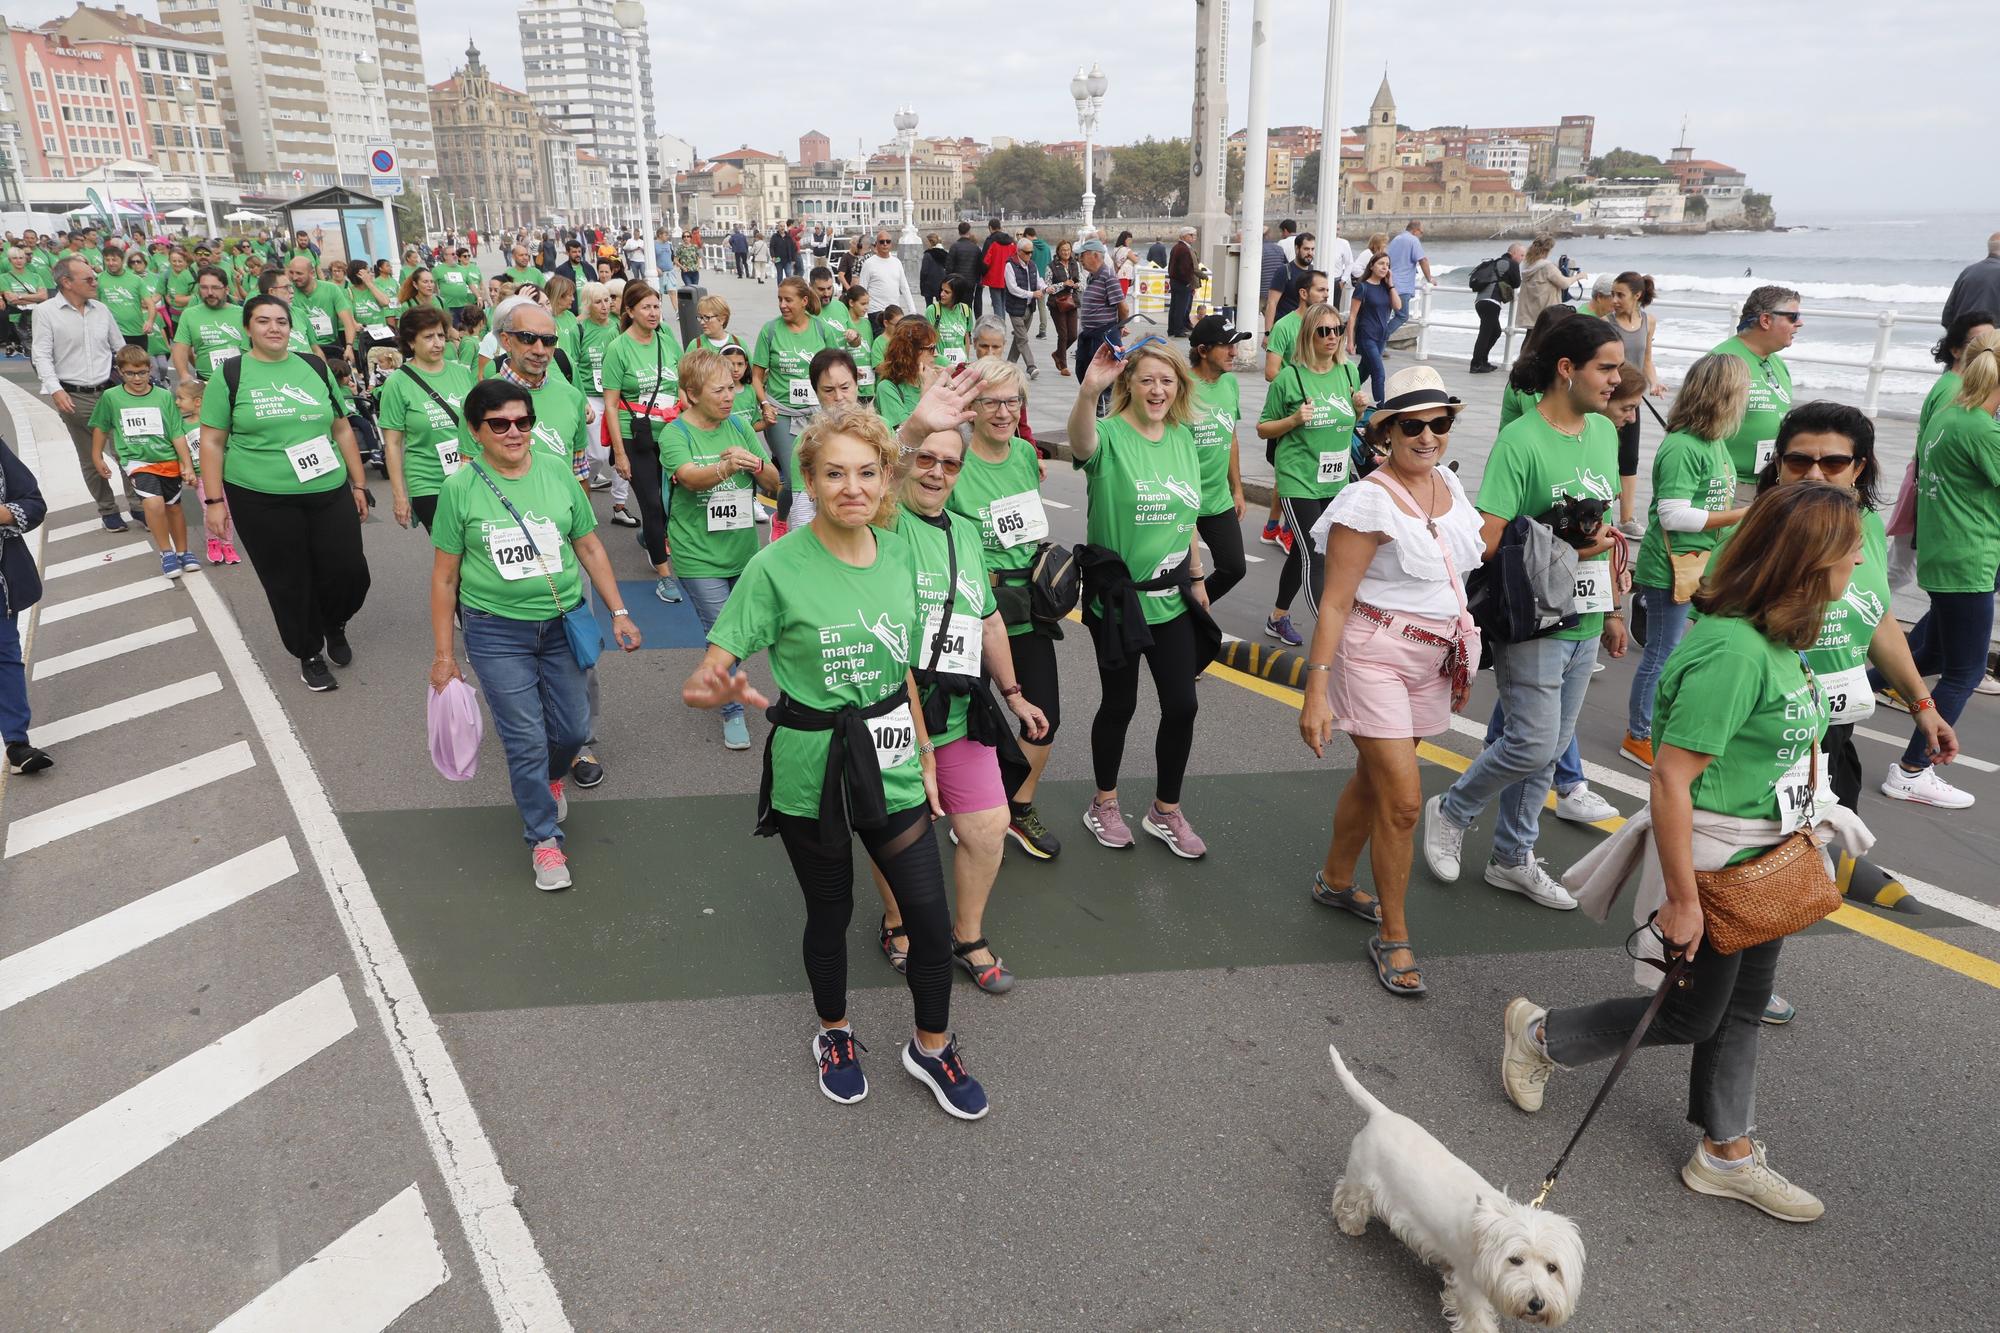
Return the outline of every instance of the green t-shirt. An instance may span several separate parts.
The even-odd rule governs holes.
[[[1117,552],[1136,582],[1145,582],[1178,566],[1187,559],[1201,503],[1201,467],[1189,429],[1169,424],[1159,442],[1149,440],[1121,416],[1097,422],[1097,447],[1087,460],[1077,463],[1087,477],[1087,542]],[[1177,588],[1140,594],[1143,616],[1150,625],[1173,620],[1187,609]]]
[[[919,636],[914,551],[907,537],[875,528],[876,556],[868,567],[849,566],[828,553],[809,524],[758,551],[744,571],[707,639],[740,660],[765,649],[776,688],[800,705],[824,711],[872,706],[905,689],[913,646]],[[777,812],[810,818],[819,816],[822,782],[831,732],[779,728],[771,737],[772,806]],[[885,807],[890,813],[916,808],[925,802],[920,764],[911,735],[904,758],[895,744],[883,773]],[[915,724],[898,711],[870,721],[880,740],[899,727]]]
[[[110,309],[119,332],[128,337],[140,334],[145,319],[144,302],[149,293],[146,278],[126,270],[116,274],[106,273],[100,276],[98,284],[98,297]]]
[[[0,269],[0,294],[10,297],[25,296],[50,290],[52,284],[48,278],[40,274],[33,263],[29,263],[18,274],[9,266]]]
[[[345,464],[331,431],[334,421],[351,410],[345,394],[298,355],[273,363],[248,355],[241,358],[241,379],[232,417],[227,383],[221,373],[206,381],[199,424],[228,432],[223,476],[228,483],[269,494],[315,493],[336,488],[347,480]]]
[[[1782,819],[1781,802],[1804,813],[1813,742],[1825,733],[1826,711],[1823,697],[1809,682],[1797,652],[1767,639],[1750,621],[1736,617],[1706,616],[1694,623],[1669,658],[1657,688],[1654,736],[1657,741],[1714,758],[1691,788],[1694,808],[1746,819]],[[1732,863],[1756,855],[1750,848],[1734,857]],[[1821,784],[1826,785],[1825,762],[1821,761]]]
[[[1745,363],[1750,379],[1748,406],[1742,425],[1727,441],[1739,482],[1754,482],[1776,439],[1783,417],[1790,409],[1793,400],[1791,372],[1785,362],[1775,354],[1767,358],[1758,357],[1737,337],[1732,337],[1712,349],[1712,354],[1734,355]]]
[[[866,321],[865,316],[860,327],[863,337],[859,343],[845,348],[856,364],[858,395],[864,402],[871,402],[875,396],[877,377],[876,368],[879,364],[879,357],[866,335]]]
[[[1353,395],[1360,384],[1357,369],[1353,364],[1337,364],[1322,372],[1313,372],[1298,360],[1283,368],[1267,393],[1261,419],[1270,422],[1288,417],[1308,399],[1313,403],[1313,424],[1289,432],[1277,441],[1274,473],[1279,497],[1327,500],[1338,494],[1349,478],[1351,443],[1356,423]]]
[[[608,320],[601,324],[588,320],[579,320],[576,325],[575,346],[571,356],[575,386],[590,396],[599,396],[603,390],[603,365],[605,356],[610,347],[621,335],[615,322]]]
[[[189,429],[181,416],[172,394],[156,386],[138,396],[119,384],[111,385],[99,398],[88,425],[105,433],[123,471],[129,473],[149,464],[177,463],[179,456],[174,443],[185,438]]]
[[[1050,535],[1047,514],[1040,495],[1040,461],[1034,449],[1025,440],[1015,437],[1003,462],[989,462],[972,447],[966,449],[962,471],[946,505],[950,510],[971,520],[979,530],[987,569],[995,571],[1024,569],[1032,563],[1040,541]],[[1034,631],[1031,620],[1009,626],[1010,637]]]
[[[572,543],[598,526],[588,496],[565,467],[541,450],[529,450],[530,470],[519,478],[506,478],[482,462],[461,468],[443,485],[430,534],[436,549],[461,557],[459,597],[465,605],[513,621],[547,621],[580,604],[583,594],[580,563]],[[526,535],[481,476],[481,471],[500,488],[530,530]]]
[[[934,302],[927,306],[926,316],[937,332],[937,360],[939,364],[959,364],[970,359],[975,318],[970,305],[961,303],[948,308],[941,308]]]
[[[748,473],[737,472],[712,489],[694,490],[671,479],[680,468],[691,464],[704,468],[717,464],[724,449],[734,445],[768,460],[769,455],[760,438],[745,422],[732,415],[713,431],[699,430],[691,415],[685,413],[658,433],[662,470],[672,485],[681,485],[681,495],[669,506],[668,537],[677,573],[688,578],[733,578],[740,575],[758,548],[755,482]]]
[[[2000,421],[1990,412],[1948,403],[1933,412],[1926,431],[1918,440],[1917,530],[1918,585],[1927,592],[1988,592],[1994,589],[1996,568],[2000,563]]]
[[[181,313],[173,342],[191,347],[191,362],[199,379],[214,378],[220,366],[233,356],[240,355],[248,350],[248,340],[243,325],[242,306],[227,303],[213,310],[204,302],[198,301]]]
[[[1650,520],[1639,549],[1634,574],[1635,584],[1663,590],[1674,586],[1665,541],[1671,535],[1673,553],[1682,555],[1714,550],[1727,530],[1718,528],[1697,532],[1668,532],[1659,521],[1660,499],[1685,499],[1695,509],[1718,514],[1734,507],[1736,473],[1725,441],[1705,441],[1687,432],[1674,432],[1663,438],[1653,462]]]
[[[1233,372],[1224,372],[1212,384],[1197,375],[1192,380],[1194,416],[1190,426],[1201,465],[1203,502],[1200,515],[1205,517],[1233,510],[1234,497],[1229,484],[1229,467],[1235,443],[1235,428],[1240,415],[1240,384]]]
[[[584,476],[587,468],[585,452],[589,442],[588,418],[589,406],[583,393],[559,374],[552,363],[541,384],[528,390],[537,418],[532,434],[532,443],[538,453],[545,453],[564,464],[576,477]]]
[[[199,302],[196,295],[198,276],[193,265],[178,271],[169,268],[164,275],[163,291],[176,311],[184,310]]]
[[[529,267],[511,267],[505,270],[504,277],[517,285],[532,284],[538,287],[545,281],[542,271],[531,266]]]
[[[1854,569],[1846,595],[1828,604],[1820,634],[1804,658],[1817,675],[1828,700],[1831,721],[1857,721],[1873,712],[1873,694],[1865,679],[1867,654],[1876,630],[1891,605],[1883,518],[1874,511],[1862,512],[1862,563]]]
[[[449,346],[447,352],[447,359],[464,366],[469,370],[476,369],[480,337],[468,334]]]
[[[953,667],[970,665],[969,654],[980,651],[982,620],[995,611],[994,596],[984,559],[979,528],[974,521],[946,509],[940,516],[945,528],[906,507],[899,507],[895,530],[908,537],[915,551],[918,609],[922,630],[914,641],[914,668],[922,669],[930,664],[934,635],[941,632],[946,636],[940,645],[939,672],[950,674],[975,674]],[[929,739],[938,747],[966,736],[969,698],[957,695],[949,701],[945,727]],[[957,578],[955,586],[947,590],[951,556],[946,541],[956,552]],[[949,620],[939,613],[949,597]]]
[[[1290,361],[1297,344],[1300,330],[1300,314],[1296,309],[1286,313],[1274,322],[1268,334],[1266,348],[1267,352],[1278,355],[1281,367]]]
[[[1510,383],[1503,390],[1500,408],[1499,429],[1504,431],[1513,421],[1534,408],[1541,398],[1540,394],[1527,392],[1517,389]]]
[[[1527,412],[1500,432],[1487,463],[1475,503],[1480,512],[1508,520],[1524,515],[1539,519],[1561,495],[1616,501],[1618,482],[1616,429],[1607,417],[1593,413],[1585,415],[1582,437],[1573,438],[1555,430],[1537,410]],[[1574,629],[1557,631],[1551,638],[1581,642],[1601,635],[1604,613],[1615,605],[1609,552],[1579,563],[1577,596],[1573,606],[1580,620]]]
[[[740,384],[732,397],[732,417],[744,423],[753,433],[760,432],[763,427],[763,418],[760,406],[753,389],[748,384]]]
[[[315,344],[322,345],[342,341],[345,336],[340,316],[343,311],[353,312],[346,293],[326,280],[316,280],[311,293],[295,289],[291,304],[295,329],[302,329]]]
[[[627,332],[612,340],[602,357],[602,381],[605,392],[617,392],[622,400],[618,416],[621,435],[626,440],[633,439],[633,406],[645,409],[649,403],[655,420],[653,433],[657,444],[661,431],[658,417],[671,411],[678,398],[678,366],[681,350],[663,325],[656,331],[650,344],[641,344]]]
[[[1940,375],[1930,391],[1926,395],[1920,408],[1918,419],[1917,436],[1921,439],[1933,414],[1956,397],[1962,385],[1962,379],[1956,371],[1947,370]]]
[[[819,319],[809,318],[804,330],[794,331],[780,319],[770,320],[760,331],[750,358],[753,367],[763,367],[766,372],[765,396],[782,408],[798,414],[816,410],[817,400],[810,385],[809,366],[814,356],[823,349],[845,347],[845,339]]]
[[[481,280],[479,271],[474,264],[460,265],[439,265],[432,270],[437,286],[439,304],[448,309],[457,309],[473,303],[477,300]]]
[[[365,333],[371,325],[377,327],[377,337],[388,333],[387,322],[390,312],[372,293],[367,286],[351,286],[344,290],[351,312],[359,330]]]
[[[880,366],[885,356],[890,335],[887,330],[881,334],[877,335],[869,345],[872,365]]]
[[[406,493],[412,497],[436,495],[476,448],[462,427],[463,402],[475,383],[467,368],[448,361],[437,375],[426,374],[411,361],[388,376],[378,392],[378,422],[384,431],[402,431],[403,471]]]
[[[873,402],[876,410],[893,431],[909,419],[922,396],[922,384],[908,386],[877,377]]]

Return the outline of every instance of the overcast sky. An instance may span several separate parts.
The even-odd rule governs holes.
[[[1680,4],[1538,6],[1531,27],[1501,22],[1514,9],[1484,0],[1422,0],[1404,5],[1347,5],[1341,122],[1362,122],[1386,64],[1403,124],[1547,124],[1564,114],[1596,115],[1595,152],[1619,146],[1666,155],[1686,114],[1695,154],[1737,165],[1780,209],[2000,208],[2000,171],[1992,170],[1991,117],[1968,73],[1968,43],[1995,42],[1992,7],[1964,0],[1930,0],[1921,22],[1900,22],[1854,0],[1684,0]],[[726,4],[649,3],[659,125],[709,154],[744,144],[795,157],[799,134],[818,128],[842,155],[889,141],[898,102],[920,111],[919,134],[1057,140],[1078,134],[1067,84],[1077,64],[1100,60],[1111,83],[1098,137],[1108,144],[1188,133],[1193,75],[1193,5],[1169,1],[1094,11],[1107,19],[1079,25],[1075,0],[844,7],[745,0]],[[460,64],[470,34],[501,81],[523,86],[517,26],[508,0],[416,0],[429,78],[444,79]],[[1321,109],[1326,6],[1307,0],[1277,0],[1270,123],[1316,123]],[[1230,127],[1246,121],[1252,1],[1233,0],[1229,75]],[[67,13],[67,0],[10,0],[20,23]],[[843,40],[823,59],[808,57],[817,30]],[[1000,14],[1019,20],[1002,34],[993,25]]]

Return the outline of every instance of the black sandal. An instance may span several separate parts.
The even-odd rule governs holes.
[[[977,987],[990,994],[1003,994],[1012,989],[1015,981],[1013,974],[1004,966],[997,956],[992,964],[979,965],[972,962],[967,955],[982,949],[990,950],[989,942],[983,937],[970,942],[954,944],[953,953],[955,959],[968,973]]]
[[[905,926],[888,927],[885,916],[882,921],[879,938],[880,946],[893,970],[900,974],[907,974],[908,953],[907,946],[901,949],[893,947],[891,941],[898,938],[907,940],[908,932]]]
[[[1376,969],[1378,980],[1385,989],[1398,996],[1419,996],[1427,993],[1427,986],[1419,977],[1415,986],[1399,985],[1396,980],[1419,972],[1414,951],[1408,940],[1384,941],[1378,933],[1370,938],[1367,948]],[[1397,967],[1387,962],[1388,954],[1397,949],[1404,949],[1412,954],[1413,964],[1406,967]]]
[[[1370,898],[1365,907],[1360,897],[1361,892],[1355,884],[1337,890],[1324,880],[1323,871],[1314,871],[1312,894],[1314,900],[1322,905],[1346,911],[1372,924],[1380,924],[1379,901]]]

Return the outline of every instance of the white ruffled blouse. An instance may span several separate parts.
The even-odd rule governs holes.
[[[1331,525],[1338,524],[1356,531],[1387,535],[1389,540],[1379,545],[1356,591],[1356,599],[1386,610],[1439,620],[1456,621],[1463,587],[1454,592],[1444,557],[1423,520],[1405,512],[1384,486],[1365,479],[1346,485],[1327,507],[1310,533],[1314,550],[1324,553]],[[1456,474],[1440,466],[1435,475],[1451,491],[1452,506],[1435,520],[1459,580],[1467,579],[1483,560],[1482,518],[1466,497]],[[1421,502],[1423,491],[1411,490]]]

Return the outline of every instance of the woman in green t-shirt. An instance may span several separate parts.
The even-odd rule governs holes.
[[[275,296],[259,294],[245,305],[243,318],[250,345],[247,354],[226,361],[208,382],[202,399],[200,464],[207,516],[216,517],[226,494],[229,520],[264,589],[286,651],[301,662],[301,679],[315,692],[338,688],[326,660],[343,667],[353,661],[345,627],[364,602],[371,581],[359,527],[368,510],[368,495],[357,446],[347,419],[348,401],[318,357],[295,354],[289,345],[293,331],[288,306]]]
[[[407,529],[413,517],[430,532],[442,487],[463,466],[466,438],[462,423],[462,403],[475,382],[468,368],[445,359],[448,319],[441,310],[424,308],[407,312],[399,322],[397,338],[405,363],[386,378],[378,393],[380,425],[383,433],[387,470],[394,497],[393,512],[396,522]]]
[[[1670,955],[1691,955],[1686,985],[1669,990],[1645,1044],[1693,1046],[1687,1116],[1704,1134],[1680,1176],[1696,1192],[1743,1201],[1785,1221],[1811,1222],[1824,1211],[1819,1200],[1769,1168],[1761,1143],[1754,1143],[1760,1017],[1770,996],[1784,937],[1725,954],[1704,939],[1704,917],[1695,874],[1751,859],[1798,830],[1819,824],[1831,802],[1813,780],[1817,742],[1825,726],[1827,697],[1800,658],[1818,639],[1827,606],[1845,596],[1862,551],[1861,513],[1845,488],[1802,482],[1760,494],[1693,599],[1702,617],[1681,642],[1660,682],[1648,859],[1656,857],[1665,892],[1655,923]],[[1617,1055],[1654,1000],[1630,994],[1579,1007],[1544,1010],[1522,997],[1506,1007],[1503,1083],[1521,1110],[1538,1111],[1551,1073]]]
[[[384,289],[364,262],[355,262],[348,271],[346,292],[356,325],[355,358],[358,367],[366,366],[369,354],[376,348],[395,347],[399,341],[391,323],[394,289]]]
[[[657,291],[643,281],[628,282],[620,299],[622,333],[604,352],[603,389],[607,419],[613,428],[613,469],[629,482],[640,511],[643,544],[656,576],[655,596],[663,602],[678,603],[683,597],[674,577],[666,541],[667,501],[660,459],[660,434],[677,412],[679,346],[662,325],[662,300]]]
[[[847,326],[858,331],[861,337],[848,348],[857,368],[857,385],[862,403],[872,403],[875,393],[877,353],[868,336],[870,325],[868,317],[870,298],[866,288],[857,285],[848,287],[842,298]]]
[[[1520,345],[1501,398],[1499,428],[1503,430],[1539,400],[1540,391],[1531,387],[1536,365],[1535,353],[1554,327],[1577,314],[1575,308],[1565,303],[1546,307],[1540,314]]]
[[[964,364],[972,357],[971,346],[975,317],[969,298],[961,294],[962,278],[948,276],[941,287],[936,299],[926,307],[926,318],[936,332],[939,364],[946,365]]]
[[[197,271],[186,248],[178,245],[166,253],[167,269],[163,289],[171,310],[176,313],[184,310],[191,304],[195,294]]]
[[[1130,353],[1105,345],[1080,372],[1078,395],[1068,417],[1068,433],[1074,464],[1087,474],[1087,544],[1122,561],[1132,583],[1160,585],[1135,595],[1151,643],[1134,643],[1135,628],[1122,626],[1129,602],[1109,616],[1102,602],[1086,598],[1082,615],[1096,646],[1102,698],[1091,728],[1096,793],[1082,819],[1099,843],[1113,849],[1131,847],[1134,840],[1119,808],[1117,786],[1128,727],[1137,707],[1140,661],[1144,657],[1158,693],[1161,714],[1156,742],[1156,793],[1141,826],[1184,859],[1198,859],[1206,849],[1181,810],[1180,795],[1199,705],[1195,682],[1214,652],[1203,631],[1211,628],[1196,524],[1201,502],[1201,470],[1188,422],[1193,412],[1191,375],[1177,353],[1160,341],[1144,340]],[[1112,389],[1109,416],[1098,420],[1094,406],[1105,389]]]
[[[823,349],[844,347],[845,338],[811,313],[811,290],[803,279],[791,277],[779,282],[777,296],[780,314],[761,329],[751,353],[752,383],[767,424],[766,441],[782,476],[774,538],[781,535],[793,504],[792,468],[793,439],[817,410],[808,369],[814,356]]]
[[[1310,610],[1316,618],[1324,579],[1324,561],[1312,558],[1306,538],[1329,502],[1347,484],[1357,415],[1369,401],[1354,365],[1345,362],[1342,321],[1331,304],[1311,304],[1300,311],[1299,342],[1292,356],[1270,386],[1256,430],[1260,438],[1276,441],[1274,487],[1293,538],[1280,573],[1275,604],[1264,627],[1266,635],[1295,648],[1303,642],[1288,613],[1293,599],[1303,585]]]
[[[706,655],[682,688],[685,703],[706,710],[732,701],[762,709],[769,703],[734,667],[762,649],[781,694],[767,743],[758,832],[780,836],[806,900],[805,960],[819,1022],[812,1044],[822,1092],[837,1103],[854,1103],[868,1094],[848,1016],[846,930],[853,911],[853,835],[888,880],[911,939],[906,976],[915,1007],[914,1035],[901,1062],[955,1118],[978,1119],[988,1111],[984,1089],[967,1073],[950,1035],[951,929],[931,819],[939,810],[935,760],[910,662],[921,634],[913,551],[908,537],[874,525],[888,518],[900,449],[887,427],[870,412],[850,408],[808,424],[798,439],[804,482],[816,495],[815,519],[754,555],[711,633]]]
[[[591,279],[578,288],[578,316],[573,337],[572,382],[585,395],[590,411],[590,440],[586,452],[590,464],[592,489],[610,489],[612,503],[611,522],[620,526],[639,527],[640,519],[629,511],[630,482],[613,470],[611,440],[616,430],[605,417],[603,394],[603,363],[606,352],[619,335],[619,327],[611,317],[614,299],[608,286]]]
[[[640,647],[641,636],[625,608],[587,495],[564,463],[531,443],[536,409],[527,389],[509,380],[489,379],[476,385],[463,401],[464,423],[479,453],[447,481],[438,498],[431,538],[435,549],[430,591],[430,616],[435,652],[428,679],[434,692],[463,677],[454,654],[454,610],[460,614],[467,657],[473,666],[506,755],[513,799],[522,818],[538,890],[566,889],[572,883],[560,825],[567,813],[564,778],[589,737],[590,719],[586,674],[575,654],[564,617],[584,606],[583,572],[610,615],[616,644],[627,653]]]
[[[1625,758],[1649,770],[1652,763],[1652,722],[1655,689],[1669,656],[1686,630],[1691,607],[1685,597],[1675,597],[1672,556],[1707,555],[1744,514],[1734,501],[1735,473],[1726,442],[1739,427],[1748,397],[1748,374],[1739,358],[1710,354],[1691,366],[1675,399],[1652,467],[1649,521],[1635,561],[1633,596],[1646,617],[1647,639],[1629,692],[1627,733],[1619,749]]]
[[[929,382],[938,343],[937,331],[922,319],[905,317],[889,333],[876,367],[875,409],[892,429],[899,427],[911,414]]]

